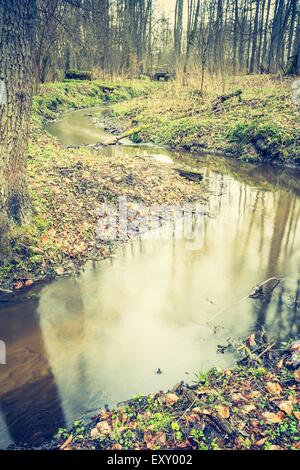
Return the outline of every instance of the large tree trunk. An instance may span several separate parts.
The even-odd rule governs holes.
[[[259,4],[260,6],[259,0],[256,0],[256,6],[255,13],[254,26],[252,40],[252,48],[250,61],[249,70],[249,74],[254,73],[255,69],[255,62],[257,50],[257,39],[258,31],[259,11]]]
[[[26,212],[29,204],[26,189],[26,155],[31,107],[33,82],[34,28],[36,13],[36,0],[0,0],[0,77],[6,89],[7,99],[5,103],[0,104],[0,244],[4,242],[10,221],[21,223],[26,217]]]

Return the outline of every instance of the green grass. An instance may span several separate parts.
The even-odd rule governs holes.
[[[139,97],[149,92],[153,84],[146,82],[133,81],[115,85],[114,83],[107,81],[104,82],[99,80],[89,81],[83,81],[67,80],[63,82],[49,83],[42,85],[39,94],[33,97],[32,114],[32,120],[35,125],[40,126],[44,120],[57,118],[60,113],[68,110],[95,106],[107,103],[114,103],[136,97]]]
[[[206,149],[221,152],[252,162],[268,162],[300,164],[300,130],[299,109],[292,99],[291,94],[292,81],[290,79],[280,80],[275,77],[252,76],[233,79],[224,85],[227,93],[241,87],[243,91],[241,102],[234,98],[223,103],[216,112],[212,107],[212,103],[223,92],[219,83],[213,80],[203,96],[198,93],[197,83],[192,83],[188,86],[183,86],[179,81],[166,84],[157,89],[143,100],[136,99],[115,105],[112,110],[115,117],[123,126],[139,125],[142,129],[135,137],[136,142],[147,141],[175,148],[194,150]]]

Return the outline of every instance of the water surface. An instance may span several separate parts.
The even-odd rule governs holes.
[[[139,393],[147,393],[169,388],[180,380],[194,381],[196,371],[214,366],[226,367],[234,365],[235,356],[217,353],[217,344],[225,344],[228,337],[244,336],[262,327],[279,339],[299,334],[299,277],[300,243],[299,220],[300,211],[299,190],[299,172],[285,169],[257,167],[224,159],[176,153],[151,146],[122,145],[103,148],[117,159],[122,154],[141,155],[160,160],[164,164],[186,165],[202,172],[211,193],[206,209],[210,215],[201,218],[201,228],[204,241],[194,250],[187,249],[187,240],[171,238],[165,240],[139,239],[119,248],[114,257],[98,263],[89,262],[79,278],[62,278],[32,290],[37,297],[29,300],[24,292],[13,301],[0,304],[0,338],[7,343],[7,365],[0,365],[0,448],[25,442],[37,444],[50,437],[58,427],[69,426],[77,418],[105,404],[113,404]],[[96,142],[107,133],[93,125],[90,114],[99,113],[100,109],[71,112],[48,128],[66,145]],[[247,298],[252,287],[273,275],[283,280],[268,301]],[[163,374],[155,374],[159,367]]]

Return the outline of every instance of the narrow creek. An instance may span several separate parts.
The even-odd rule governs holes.
[[[169,388],[180,380],[193,381],[195,372],[215,366],[228,367],[233,365],[236,358],[230,353],[218,354],[218,345],[225,345],[228,337],[235,338],[249,334],[262,327],[276,338],[283,338],[299,333],[300,259],[300,233],[299,229],[300,201],[299,171],[287,169],[257,167],[218,157],[197,156],[145,145],[137,146],[126,141],[123,145],[105,147],[101,151],[110,153],[116,159],[123,153],[158,159],[163,164],[182,163],[202,172],[212,191],[207,207],[210,217],[203,217],[204,239],[199,249],[186,250],[186,241],[174,239],[164,240],[138,239],[119,248],[113,257],[100,262],[90,262],[79,277],[58,279],[48,284],[33,288],[34,298],[22,300],[23,293],[16,300],[0,304],[0,337],[7,344],[7,365],[0,367],[0,448],[25,442],[37,444],[52,436],[58,427],[67,427],[77,418],[107,404],[111,405],[140,393],[147,393]],[[95,143],[109,134],[94,123],[105,108],[94,108],[88,110],[72,111],[46,128],[65,145]],[[273,275],[283,279],[268,301],[247,298],[251,288]]]

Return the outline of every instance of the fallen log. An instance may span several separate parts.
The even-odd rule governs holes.
[[[145,129],[150,126],[139,126],[141,127],[136,127],[122,133],[121,135],[117,136],[113,136],[102,142],[103,145],[114,145],[118,143],[121,140],[127,137],[129,137],[140,132],[141,130]]]
[[[189,180],[189,181],[198,182],[202,181],[203,177],[204,176],[200,173],[189,171],[184,170],[180,169],[176,169],[176,170],[180,176],[185,178]]]
[[[262,283],[254,287],[252,291],[249,295],[248,297],[251,298],[262,298],[266,296],[271,294],[273,290],[277,287],[281,280],[275,277],[273,277],[268,279]]]
[[[222,95],[216,98],[217,99],[213,101],[212,106],[212,110],[214,111],[218,109],[219,109],[220,105],[224,103],[226,101],[234,97],[238,97],[238,98],[240,102],[241,98],[242,90],[237,90],[237,91],[224,95]]]

